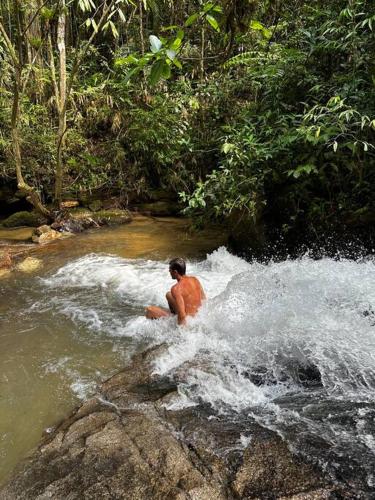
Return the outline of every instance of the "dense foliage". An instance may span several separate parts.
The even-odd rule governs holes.
[[[73,71],[72,62],[83,44],[96,32],[82,60],[68,100],[67,125],[63,155],[65,196],[88,190],[105,189],[119,193],[127,200],[138,198],[157,186],[179,193],[189,212],[206,218],[227,219],[234,214],[265,222],[286,232],[308,227],[318,230],[330,226],[374,223],[375,201],[373,190],[375,174],[375,5],[369,0],[335,0],[331,2],[294,0],[289,2],[230,0],[203,2],[197,0],[121,2],[99,27],[93,0],[66,1],[67,74]],[[20,29],[32,18],[35,33],[20,50],[25,59],[28,50],[37,54],[26,61],[23,71],[31,71],[32,75],[22,96],[22,113],[20,121],[24,177],[41,191],[44,201],[51,201],[57,158],[56,142],[58,123],[53,84],[53,71],[45,31],[55,39],[60,3],[35,0],[20,3],[16,0],[2,6],[2,22],[16,45]],[[4,43],[0,47],[1,66],[0,97],[0,162],[3,177],[14,177],[13,156],[10,131],[12,104],[12,63]],[[54,46],[53,57],[57,66],[58,51]]]

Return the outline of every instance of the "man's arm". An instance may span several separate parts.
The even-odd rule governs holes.
[[[185,305],[184,300],[181,293],[178,288],[173,287],[171,291],[172,295],[175,300],[177,310],[176,312],[178,319],[178,324],[181,325],[185,325],[186,323],[186,316]]]

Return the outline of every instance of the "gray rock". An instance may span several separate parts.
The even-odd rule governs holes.
[[[164,346],[159,346],[135,357],[130,366],[102,384],[97,395],[86,402],[59,425],[19,467],[0,492],[0,500],[31,499],[118,499],[151,500],[179,499],[214,500],[242,498],[279,499],[304,499],[329,498],[334,489],[327,478],[293,455],[280,438],[251,421],[234,424],[225,420],[209,419],[206,408],[191,408],[179,411],[168,411],[164,405],[176,394],[173,382],[152,376],[151,364],[154,357]],[[239,437],[245,430],[253,437],[244,454],[238,446]]]

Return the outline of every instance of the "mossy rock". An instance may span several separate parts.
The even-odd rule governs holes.
[[[96,212],[100,211],[103,207],[103,202],[100,200],[93,200],[89,205],[89,209],[94,212]]]
[[[20,227],[24,226],[33,227],[37,227],[42,224],[45,220],[42,216],[35,212],[20,211],[22,212],[17,212],[11,215],[3,221],[3,227]]]
[[[131,213],[127,210],[114,209],[112,210],[100,210],[96,212],[91,214],[92,219],[96,221],[100,225],[109,225],[122,224],[131,222],[132,218]]]
[[[91,217],[93,215],[91,211],[86,208],[79,207],[77,208],[69,209],[69,216],[74,219],[83,219]]]

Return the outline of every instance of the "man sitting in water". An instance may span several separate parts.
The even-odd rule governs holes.
[[[177,282],[166,295],[166,298],[169,306],[169,310],[155,306],[150,306],[146,308],[146,317],[149,319],[156,319],[173,315],[177,315],[178,325],[186,325],[186,316],[194,316],[206,298],[204,291],[198,279],[192,276],[186,276],[186,266],[185,261],[181,258],[175,258],[169,264],[169,271],[172,278],[177,280]]]

